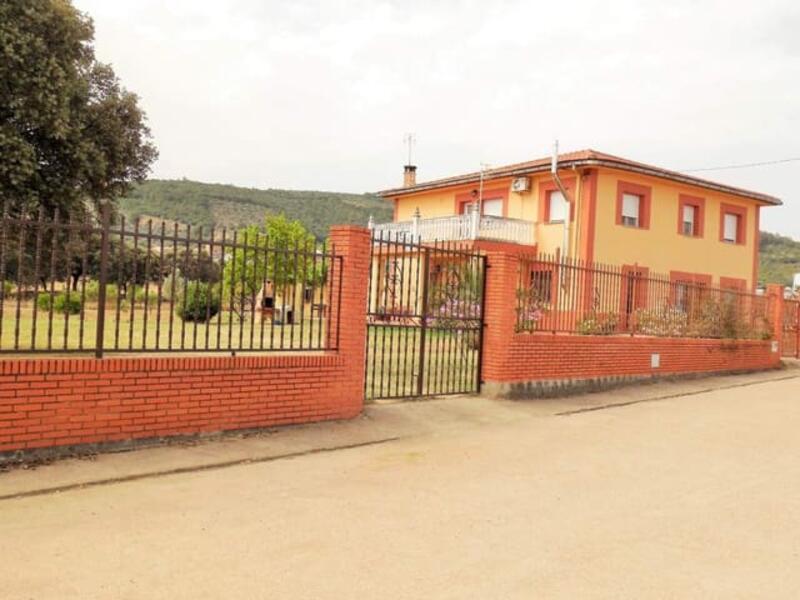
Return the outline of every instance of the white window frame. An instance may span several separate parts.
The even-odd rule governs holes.
[[[741,215],[735,213],[727,212],[723,214],[723,241],[729,243],[739,243],[739,232]],[[732,235],[729,231],[729,225],[732,226]]]
[[[696,231],[698,207],[691,204],[684,204],[682,207],[682,234],[689,236],[695,236],[697,232]],[[687,219],[687,209],[689,209],[691,217]]]
[[[622,197],[621,218],[622,224],[625,226],[637,228],[641,226],[641,212],[643,200],[642,196],[637,194],[623,193]],[[633,203],[635,200],[635,206]]]
[[[548,193],[548,206],[549,216],[548,223],[562,223],[566,220],[568,212],[568,204],[562,193],[558,190],[553,190]],[[558,210],[554,210],[555,207]]]

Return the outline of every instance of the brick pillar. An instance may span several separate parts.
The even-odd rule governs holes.
[[[487,280],[485,292],[484,332],[481,380],[485,383],[483,390],[489,396],[497,394],[497,385],[507,379],[503,373],[514,366],[509,364],[510,351],[509,346],[515,333],[516,321],[516,296],[519,274],[519,259],[517,255],[504,252],[487,252]]]
[[[367,327],[366,320],[370,259],[371,232],[366,228],[351,226],[335,226],[330,229],[329,249],[342,260],[335,259],[335,267],[330,271],[332,299],[329,334],[330,347],[338,345],[338,353],[342,362],[342,377],[338,389],[330,391],[350,406],[350,417],[359,414],[363,408],[364,372]]]
[[[768,284],[766,288],[766,295],[770,300],[771,318],[773,326],[773,340],[777,342],[778,346],[778,357],[781,356],[783,348],[783,333],[784,297],[784,286],[777,284]]]

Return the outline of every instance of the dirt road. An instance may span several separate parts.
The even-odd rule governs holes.
[[[583,400],[507,403],[466,398],[373,408],[358,427],[382,432],[371,444],[358,447],[0,501],[0,597],[7,599],[234,599],[451,598],[797,598],[800,587],[800,378],[782,379],[638,403],[659,391],[652,386]],[[59,471],[76,465],[58,464],[23,475],[0,474],[0,495],[18,477],[39,477],[42,488],[59,479]],[[147,460],[147,451],[102,460]],[[581,412],[616,400],[636,403]],[[221,447],[211,443],[200,450],[210,457]]]

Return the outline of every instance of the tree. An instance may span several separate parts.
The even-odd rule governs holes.
[[[223,276],[223,293],[228,305],[242,321],[255,308],[254,303],[265,281],[271,281],[276,297],[286,296],[293,297],[287,290],[300,283],[315,285],[324,272],[321,259],[314,269],[313,253],[316,249],[316,240],[300,221],[290,221],[283,215],[267,216],[264,229],[254,225],[238,231],[237,246],[226,260]]]
[[[57,207],[63,214],[80,215],[86,207],[105,199],[114,199],[126,193],[134,183],[143,181],[157,155],[137,97],[123,88],[110,66],[96,62],[93,45],[93,26],[90,19],[73,7],[70,0],[4,0],[0,4],[0,154],[0,200],[13,212],[30,212],[42,205],[50,215]]]

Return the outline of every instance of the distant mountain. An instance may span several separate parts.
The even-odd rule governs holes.
[[[239,228],[247,225],[263,223],[266,213],[283,214],[290,218],[299,220],[320,239],[326,237],[332,224],[351,224],[366,225],[371,214],[377,222],[392,221],[392,207],[390,203],[373,194],[353,194],[329,192],[270,189],[263,190],[216,184],[209,184],[185,180],[150,180],[138,186],[126,197],[120,200],[120,208],[128,220],[138,217],[202,226],[207,230],[211,227]]]
[[[352,194],[328,192],[269,189],[263,190],[216,184],[208,184],[185,180],[176,181],[150,180],[134,189],[128,196],[120,201],[120,206],[127,219],[139,217],[189,224],[193,226],[237,228],[256,223],[262,223],[267,213],[279,214],[284,213],[287,217],[300,220],[319,238],[325,238],[332,224],[351,224],[366,225],[371,214],[378,223],[392,220],[392,205],[374,194]],[[791,284],[793,273],[800,272],[800,242],[778,235],[762,231],[761,244],[760,283]]]
[[[800,273],[800,242],[787,237],[766,232],[761,232],[760,251],[760,274],[759,278],[761,283],[777,283],[785,285],[791,285],[794,273]]]

